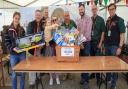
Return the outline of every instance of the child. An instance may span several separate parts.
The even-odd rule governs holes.
[[[49,21],[47,21],[44,33],[45,35],[46,47],[45,52],[45,56],[55,56],[55,43],[56,42],[52,41],[52,31],[58,27],[59,26],[56,22],[57,20],[58,19],[54,17],[54,19],[53,17],[51,22]],[[50,73],[50,78],[49,85],[53,85],[54,76],[56,79],[56,83],[59,84],[60,84],[59,75],[59,74],[54,73]]]

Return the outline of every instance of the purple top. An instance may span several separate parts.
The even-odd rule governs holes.
[[[86,15],[84,15],[84,16],[79,19],[78,19],[77,23],[77,27],[80,32],[80,34],[83,34],[87,40],[87,41],[91,41],[91,35],[92,25],[92,21],[91,17],[90,17]]]

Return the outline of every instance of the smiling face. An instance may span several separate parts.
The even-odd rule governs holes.
[[[85,12],[85,7],[81,5],[79,8],[79,12],[80,16],[84,16]]]
[[[20,14],[19,16],[18,14],[14,16],[13,19],[13,23],[16,27],[20,22]]]
[[[110,17],[114,16],[116,12],[116,7],[113,5],[112,5],[108,7],[108,11],[110,15]]]
[[[70,16],[69,12],[65,12],[64,15],[64,21],[66,22],[70,22]]]
[[[36,11],[35,14],[35,18],[36,22],[40,22],[40,21],[42,17],[41,12],[40,11]]]
[[[97,14],[97,10],[98,12],[97,6],[93,5],[95,6],[92,6],[92,12],[93,16],[96,16]]]

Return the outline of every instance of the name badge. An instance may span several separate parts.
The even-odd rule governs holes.
[[[111,36],[111,31],[109,29],[108,34],[108,36]]]
[[[70,57],[74,56],[74,48],[66,47],[62,47],[61,50],[61,56],[67,57],[66,56]]]

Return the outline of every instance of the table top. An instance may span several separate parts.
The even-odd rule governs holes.
[[[87,73],[92,72],[128,72],[128,64],[123,61],[119,58],[115,56],[92,56],[88,57],[80,57],[80,61],[78,62],[57,62],[56,57],[34,57],[29,58],[30,62],[30,65],[28,65],[27,66],[26,61],[23,61],[16,65],[13,69],[15,72],[35,72],[52,73],[76,73],[89,72]]]

